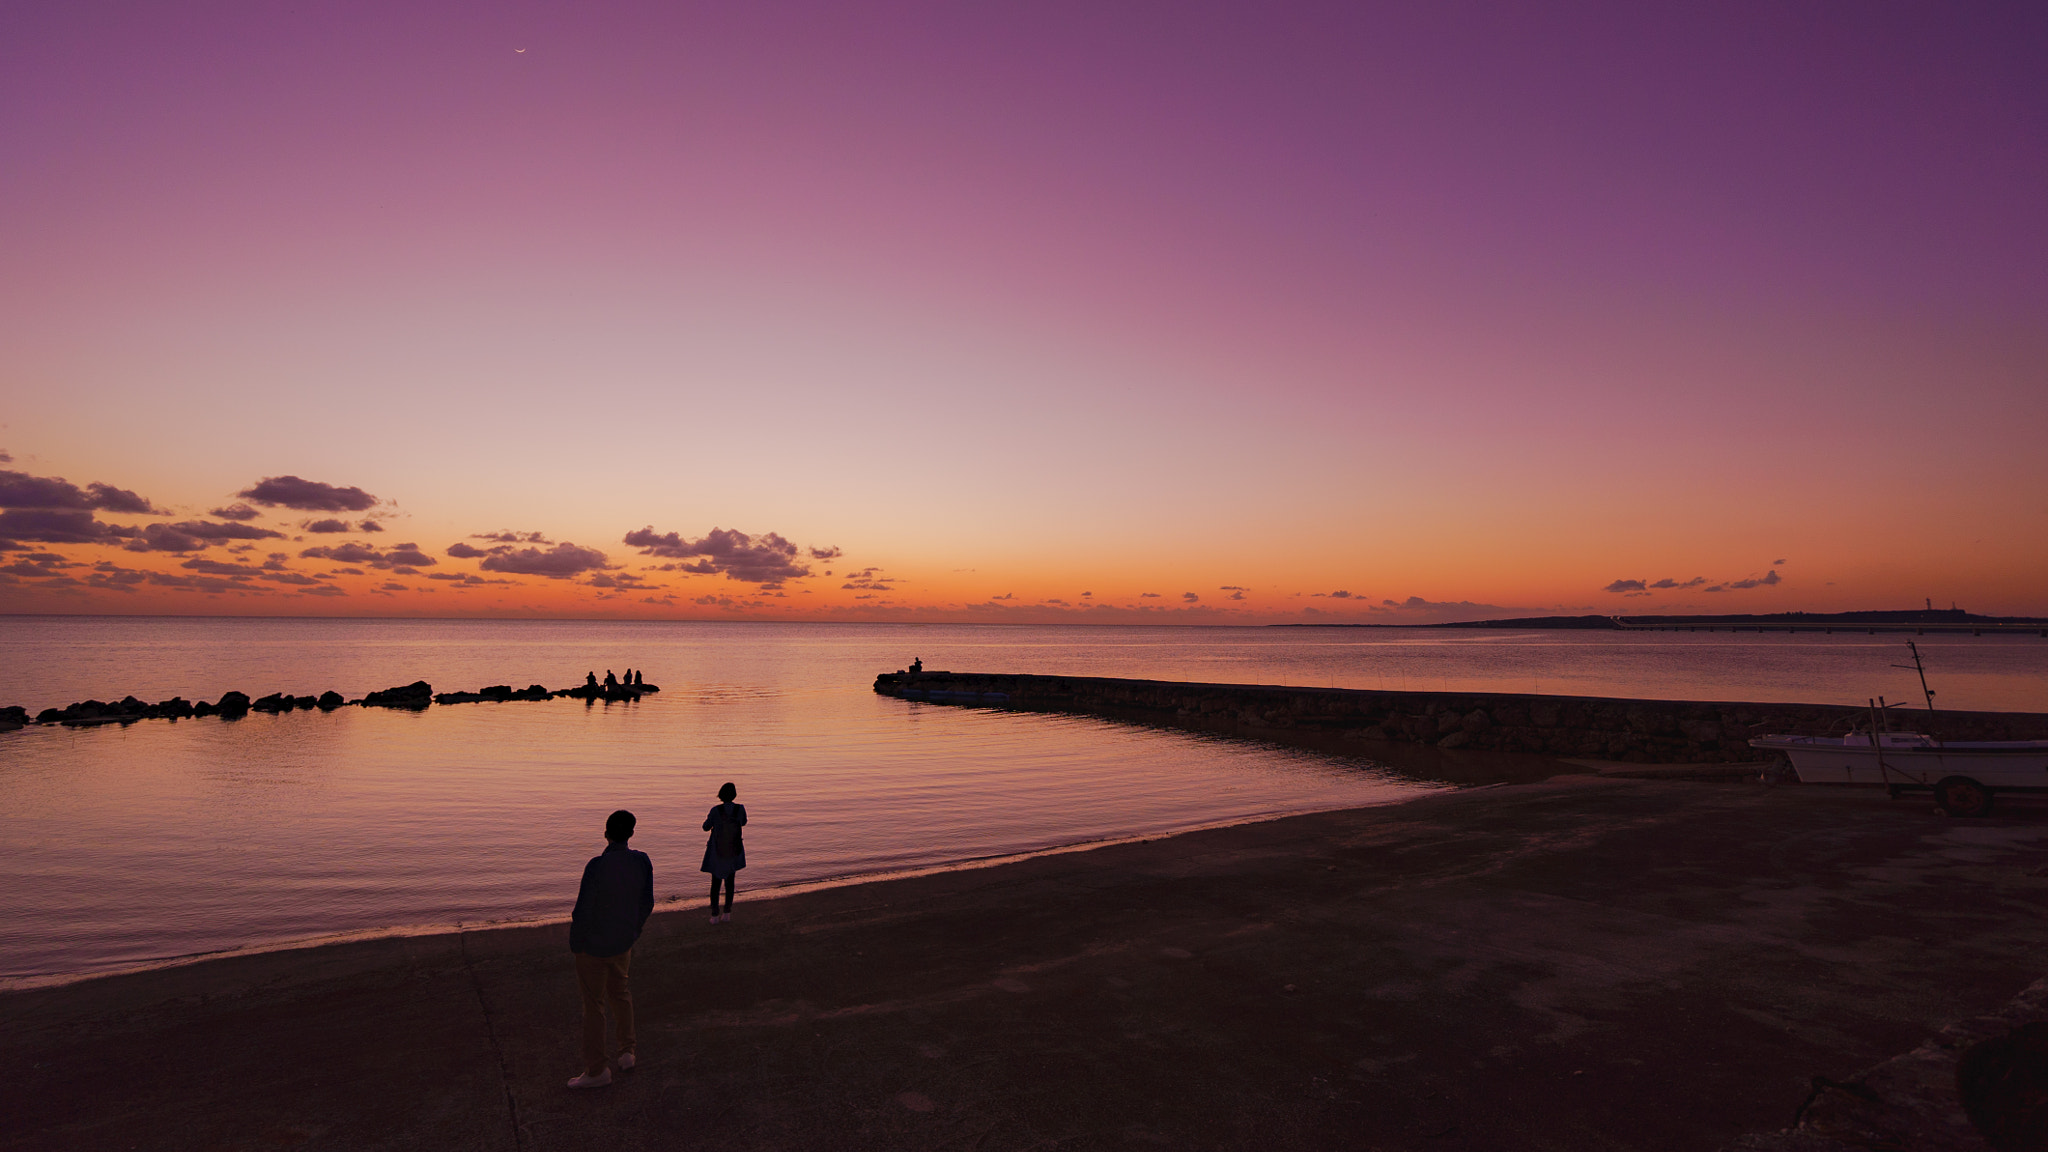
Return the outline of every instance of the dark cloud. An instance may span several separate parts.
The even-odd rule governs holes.
[[[1010,601],[1015,599],[1014,593],[1006,593],[999,596],[993,596],[991,601]]]
[[[675,532],[656,534],[651,526],[626,534],[623,542],[647,555],[680,560],[703,559],[681,565],[683,571],[701,574],[724,573],[728,578],[772,587],[784,580],[809,576],[810,570],[796,562],[799,547],[773,532],[757,537],[741,532],[715,528],[699,540],[691,541]]]
[[[892,578],[878,575],[881,570],[871,566],[861,571],[846,574],[846,580],[841,587],[845,590],[866,590],[884,592],[893,591]]]
[[[512,581],[501,579],[488,579],[465,573],[430,573],[425,576],[428,580],[452,583],[464,587],[482,585],[511,585]]]
[[[1146,592],[1140,594],[1140,598],[1161,598],[1161,594],[1154,592]]]
[[[251,566],[215,561],[201,557],[196,557],[185,561],[179,567],[212,575],[247,577],[261,574],[264,570]]]
[[[380,522],[373,519],[365,519],[359,523],[359,530],[366,533],[380,533],[386,530]]]
[[[1340,590],[1324,593],[1314,593],[1309,595],[1318,598],[1347,599],[1364,599],[1362,595],[1353,594],[1347,590]]]
[[[462,542],[456,542],[445,549],[446,554],[452,557],[465,559],[482,557],[488,554],[485,550]]]
[[[599,573],[591,576],[586,583],[590,586],[598,588],[636,590],[648,587],[644,578],[630,573],[613,574]]]
[[[294,572],[265,571],[260,574],[262,579],[295,586],[311,586],[321,583],[318,579]]]
[[[1183,592],[1182,597],[1183,601],[1192,604],[1201,600],[1198,594],[1191,592]]]
[[[558,579],[573,577],[587,571],[606,568],[608,556],[598,549],[580,547],[566,541],[545,550],[533,547],[515,550],[505,547],[494,549],[481,561],[480,568],[489,571],[521,575],[535,575]]]
[[[1762,586],[1771,586],[1783,582],[1774,569],[1761,578],[1749,578],[1728,583],[1727,587],[1733,589],[1750,589]]]
[[[187,521],[174,524],[150,524],[138,530],[113,533],[130,537],[125,549],[137,552],[159,551],[170,552],[184,552],[197,550],[231,540],[250,540],[283,537],[283,533],[246,524]]]
[[[95,481],[82,489],[62,478],[33,476],[20,471],[0,470],[0,508],[35,510],[97,510],[146,515],[161,514],[147,499],[134,492]]]
[[[26,508],[18,509],[11,508],[0,513],[0,539],[54,543],[96,543],[133,534],[138,530],[103,524],[88,510]]]
[[[227,520],[241,522],[257,519],[262,513],[246,504],[236,503],[211,510],[207,514]]]
[[[811,547],[806,550],[813,560],[824,561],[838,558],[843,555],[843,550],[837,546],[832,546],[825,548]]]
[[[341,487],[288,475],[279,477],[267,477],[236,495],[266,506],[278,506],[304,511],[329,512],[365,512],[377,503],[377,498],[358,487]]]
[[[0,463],[12,463],[13,457],[6,451],[0,448]]]
[[[497,532],[472,534],[471,538],[485,540],[507,545],[522,544],[536,544],[545,545],[555,543],[540,532],[522,532],[510,530],[502,530]]]
[[[388,570],[399,566],[418,567],[435,566],[439,561],[421,552],[415,543],[399,543],[384,551],[366,544],[352,541],[338,545],[308,548],[299,552],[300,558],[321,558],[352,565],[359,564],[378,569]]]
[[[345,533],[351,531],[351,526],[348,522],[338,519],[323,519],[301,523],[305,531],[316,534],[328,534]]]
[[[1789,562],[1785,559],[1778,559],[1771,562],[1777,566],[1782,566]]]
[[[148,500],[132,491],[118,488],[98,482],[88,484],[91,507],[108,511],[141,515],[164,514],[152,506]]]
[[[55,553],[31,553],[13,563],[0,567],[0,571],[16,576],[31,578],[44,578],[58,575],[61,569],[79,566]]]
[[[1613,593],[1640,592],[1646,588],[1646,581],[1639,579],[1616,579],[1604,588],[1605,592]]]
[[[1703,585],[1708,581],[1702,577],[1695,577],[1685,582],[1680,582],[1672,578],[1664,578],[1648,585],[1648,588],[1665,590],[1690,588]]]

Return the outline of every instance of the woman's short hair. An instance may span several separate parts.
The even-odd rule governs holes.
[[[634,814],[626,810],[617,810],[608,817],[605,826],[605,835],[607,840],[622,842],[630,839],[634,833],[636,822]]]
[[[727,782],[722,785],[718,791],[718,795],[721,801],[726,802],[730,802],[735,798],[737,791],[735,784],[731,782]]]

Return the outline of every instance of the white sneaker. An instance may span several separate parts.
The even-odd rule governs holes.
[[[618,1056],[615,1063],[618,1070],[625,1071],[633,1069],[637,1062],[635,1053],[627,1052]]]
[[[594,1088],[611,1085],[612,1081],[611,1071],[607,1068],[594,1076],[585,1073],[567,1081],[567,1087],[574,1089]]]

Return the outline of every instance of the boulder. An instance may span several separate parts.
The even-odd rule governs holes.
[[[244,715],[251,709],[251,701],[249,696],[238,691],[229,691],[222,696],[215,706],[215,712],[223,718],[230,719]]]
[[[295,706],[292,698],[278,693],[274,693],[256,700],[250,704],[251,710],[264,713],[290,712]]]
[[[165,718],[176,719],[190,717],[194,712],[194,706],[180,697],[174,697],[153,706],[153,710],[157,715]]]
[[[433,701],[434,695],[431,685],[424,681],[416,681],[411,684],[370,693],[363,700],[363,705],[412,709],[424,709]]]
[[[26,725],[30,719],[28,712],[24,707],[18,706],[0,707],[0,720],[19,726]]]
[[[476,694],[483,699],[502,702],[511,699],[514,690],[508,685],[485,686]]]
[[[215,715],[218,711],[215,705],[203,700],[192,706],[192,716],[199,718]]]
[[[303,710],[310,710],[316,707],[318,701],[316,697],[311,695],[305,695],[292,698],[297,708]]]
[[[513,698],[528,700],[548,700],[552,694],[543,685],[534,684],[521,691],[513,694]]]
[[[330,690],[317,697],[316,705],[320,710],[330,711],[344,705],[347,701],[338,693]]]

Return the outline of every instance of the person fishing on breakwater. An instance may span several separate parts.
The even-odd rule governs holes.
[[[606,850],[586,863],[570,925],[570,941],[582,1000],[582,1051],[585,1071],[566,1083],[572,1089],[603,1087],[612,1083],[613,1066],[623,1073],[637,1064],[635,1025],[629,982],[631,952],[654,906],[651,860],[645,853],[627,847],[637,822],[630,811],[617,810],[605,822]],[[619,1056],[608,1064],[604,1046],[607,1005],[619,1040]]]
[[[728,781],[717,791],[721,804],[711,810],[702,827],[710,833],[701,870],[711,874],[710,895],[710,923],[717,924],[730,921],[736,871],[746,866],[744,845],[741,830],[747,822],[745,807],[734,802],[736,786]],[[725,895],[724,911],[720,911],[719,896],[722,883]]]

